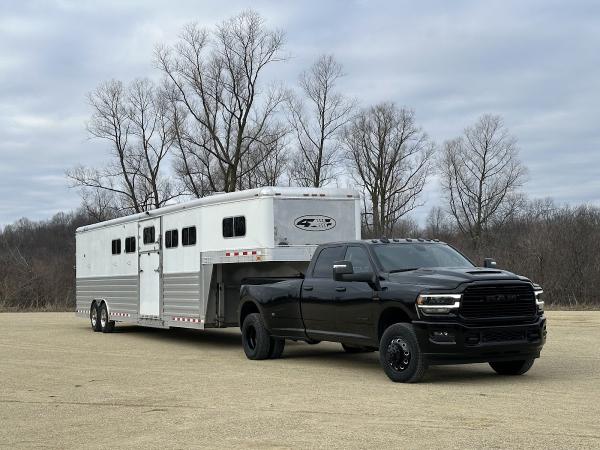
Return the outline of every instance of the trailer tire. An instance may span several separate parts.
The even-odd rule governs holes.
[[[277,359],[281,357],[285,347],[285,339],[281,338],[271,338],[271,342],[269,356],[270,359]]]
[[[522,375],[526,373],[533,366],[534,362],[534,358],[525,360],[509,361],[488,362],[489,364],[496,373],[500,375]]]
[[[387,376],[394,382],[406,382],[411,383],[418,382],[423,376],[427,368],[427,362],[424,354],[421,352],[415,332],[412,325],[407,323],[397,323],[388,327],[384,332],[380,342],[379,354],[381,364]]]
[[[255,360],[263,360],[269,358],[271,347],[271,338],[268,331],[265,326],[262,318],[259,313],[253,313],[246,316],[242,325],[242,343],[244,351],[248,359]]]
[[[93,332],[97,332],[101,331],[101,327],[99,317],[99,311],[97,305],[98,304],[94,302],[91,306],[90,309],[90,322]]]
[[[366,353],[373,352],[375,349],[367,347],[348,345],[343,343],[341,344],[345,352],[351,354],[362,353]]]
[[[103,333],[110,333],[114,330],[115,322],[110,320],[107,307],[105,303],[101,303],[99,310],[99,318],[100,328]]]

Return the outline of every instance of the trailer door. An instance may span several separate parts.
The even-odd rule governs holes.
[[[139,231],[138,235],[139,249],[139,293],[140,297],[139,306],[139,312],[140,316],[151,317],[160,317],[160,292],[161,270],[161,222],[160,218],[139,221]]]

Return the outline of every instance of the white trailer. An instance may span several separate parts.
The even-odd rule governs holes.
[[[95,330],[111,331],[115,321],[162,328],[177,327],[198,328],[238,326],[239,285],[245,277],[296,275],[305,271],[317,245],[330,241],[360,239],[360,199],[357,191],[346,189],[329,189],[267,187],[216,195],[79,228],[76,232],[76,316],[89,317]]]

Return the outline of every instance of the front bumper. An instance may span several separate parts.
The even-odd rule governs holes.
[[[426,356],[430,364],[454,364],[526,359],[539,357],[542,348],[546,340],[546,320],[544,316],[540,316],[535,322],[524,324],[496,325],[467,324],[458,322],[431,320],[421,320],[413,322],[421,350]]]

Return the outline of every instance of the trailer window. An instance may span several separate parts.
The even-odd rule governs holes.
[[[125,253],[134,253],[136,250],[136,238],[132,236],[133,237],[127,237],[125,240]]]
[[[178,231],[179,230],[175,229],[174,230],[170,230],[166,231],[165,236],[165,244],[166,248],[174,248],[178,246]]]
[[[223,219],[222,225],[223,237],[228,238],[237,237],[241,237],[245,236],[246,232],[246,223],[245,216],[237,216],[233,217],[228,217]]]
[[[112,240],[112,254],[114,255],[121,254],[121,239],[115,239],[117,240]]]
[[[185,246],[191,246],[196,244],[196,228],[197,227],[193,226],[191,227],[183,228],[182,231],[182,245]]]
[[[333,266],[334,262],[344,259],[344,246],[339,246],[337,247],[329,247],[322,249],[315,263],[313,271],[313,278],[333,278]]]
[[[152,226],[151,227],[147,227],[143,229],[143,243],[146,244],[151,244],[155,243],[155,228],[156,227]]]

